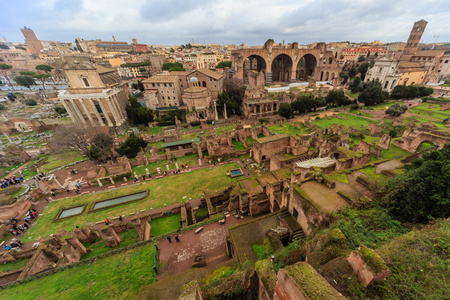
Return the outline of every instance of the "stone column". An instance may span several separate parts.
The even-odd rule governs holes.
[[[98,111],[97,112],[97,108],[94,103],[94,99],[90,99],[90,101],[89,101],[94,112],[94,113],[96,116],[98,120],[98,122],[100,126],[104,125],[104,123]],[[97,99],[99,103],[100,103],[100,99]]]
[[[224,117],[226,120],[227,118],[228,120],[227,115],[226,102],[225,104],[224,102]]]
[[[214,105],[215,117],[216,122],[218,119],[218,115],[217,111],[216,100],[212,101],[214,102]]]
[[[98,99],[99,103],[100,106],[107,121],[108,125],[108,126],[112,127],[113,125],[113,124],[109,116],[108,111],[107,111],[103,101],[105,100],[106,102],[106,99]]]
[[[81,124],[84,125],[86,124],[86,122],[82,114],[82,113],[76,103],[74,99],[71,99],[71,105],[73,106],[75,113],[78,117]]]
[[[116,94],[117,103],[119,111],[123,118],[123,121],[124,123],[127,118],[127,114],[126,116],[125,108],[121,103],[121,101],[119,97],[119,94]]]
[[[68,100],[63,100],[62,102],[64,107],[68,113],[73,122],[76,123],[76,119],[71,108],[69,107]]]
[[[112,103],[114,106],[116,110],[116,112],[120,118],[122,124],[125,118],[118,102],[119,101],[117,96],[115,93],[112,98]]]
[[[90,122],[92,126],[95,126],[95,124],[90,112],[89,111],[85,105],[84,100],[85,99],[79,99],[79,101],[81,104],[81,105],[86,113]]]
[[[107,98],[109,99],[106,99],[111,112],[113,115],[116,125],[117,127],[120,123],[120,119],[118,115],[116,114],[116,110],[114,108],[112,102],[111,104],[112,99],[111,98]]]

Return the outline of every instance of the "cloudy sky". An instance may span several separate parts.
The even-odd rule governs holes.
[[[406,41],[414,21],[424,18],[429,22],[423,37],[423,42],[434,42],[439,34],[439,42],[450,41],[449,21],[450,17],[450,0],[272,0],[210,0],[204,1],[184,0],[1,0],[0,31],[0,38],[4,37],[13,42],[24,42],[20,29],[26,26],[34,30],[40,40],[71,41],[75,38],[111,40],[113,34],[117,40],[131,42],[131,38],[137,38],[139,43],[173,45],[194,42],[237,44],[262,45],[267,39],[272,38],[277,42],[284,40],[288,43],[296,41],[303,44],[319,41],[351,41],[355,42],[379,40],[383,42]]]

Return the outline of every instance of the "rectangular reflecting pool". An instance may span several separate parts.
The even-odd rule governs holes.
[[[141,192],[129,195],[111,199],[95,202],[90,211],[94,211],[107,208],[125,203],[145,198],[146,197],[148,193],[147,191],[142,191],[144,192]]]
[[[230,176],[233,177],[244,175],[243,171],[239,168],[240,169],[234,169],[229,171]]]
[[[58,220],[74,216],[79,215],[83,213],[86,205],[82,205],[78,206],[67,208],[62,209],[57,215],[55,219],[56,220]]]

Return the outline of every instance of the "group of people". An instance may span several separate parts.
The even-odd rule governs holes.
[[[174,238],[176,242],[180,242],[180,240],[178,236],[178,234],[177,236],[176,234]],[[170,242],[168,243],[172,243],[171,237],[169,236],[168,235],[167,240]]]
[[[109,218],[108,217],[105,221],[106,226],[107,225],[111,224],[111,222]],[[123,220],[123,216],[121,215],[120,214],[118,218],[119,222],[122,222]]]
[[[77,195],[81,195],[81,183],[77,183],[75,192]],[[70,195],[71,191],[67,186],[66,191],[68,195],[69,193]],[[55,196],[53,191],[52,194],[54,196]]]
[[[15,218],[12,218],[10,224],[11,224],[11,228],[9,230],[12,236],[15,236],[10,244],[5,244],[4,247],[7,251],[8,250],[16,248],[20,248],[22,245],[21,241],[16,238],[20,236],[20,234],[25,232],[29,227],[28,223],[33,219],[37,218],[37,213],[35,209],[30,209],[24,219],[24,223],[18,225],[19,221]]]
[[[22,184],[20,183],[24,180],[23,179],[22,177],[17,177],[17,179],[15,175],[11,177],[3,179],[0,183],[0,188],[6,188],[10,186],[15,185]]]

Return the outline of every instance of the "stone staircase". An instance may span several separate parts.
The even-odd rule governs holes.
[[[293,230],[292,241],[302,241],[305,239],[305,235],[301,227],[296,222],[294,223],[298,226],[294,229],[291,230]],[[277,215],[277,219],[280,223],[281,219],[288,218],[293,218],[289,212],[288,210],[284,210],[278,214]],[[293,227],[291,224],[291,228]]]

